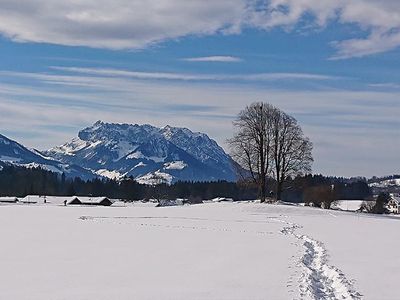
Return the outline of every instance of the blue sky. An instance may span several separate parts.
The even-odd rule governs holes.
[[[226,149],[226,139],[232,135],[232,121],[238,112],[254,100],[270,102],[296,117],[314,144],[314,172],[342,176],[399,174],[398,153],[400,142],[400,6],[394,1],[356,0],[350,1],[282,0],[261,1],[247,0],[221,0],[214,4],[201,1],[166,0],[152,1],[102,1],[83,0],[58,3],[48,0],[22,0],[17,6],[13,1],[0,2],[0,133],[31,147],[45,149],[63,143],[76,135],[78,130],[100,119],[109,122],[148,123],[159,126],[170,125],[188,127],[192,130],[206,132]]]

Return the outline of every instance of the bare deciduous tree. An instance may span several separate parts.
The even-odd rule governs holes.
[[[276,110],[273,116],[272,128],[273,134],[273,149],[272,153],[273,157],[273,163],[274,177],[277,183],[276,192],[276,199],[281,199],[283,185],[286,179],[290,176],[296,176],[311,172],[311,163],[313,162],[312,153],[312,144],[307,137],[305,137],[301,128],[295,119],[282,111]]]
[[[243,169],[240,175],[245,179],[249,173],[252,180],[256,183],[259,188],[260,197],[262,202],[266,199],[266,187],[267,177],[271,170],[272,132],[272,117],[276,109],[269,104],[259,103],[254,103],[239,113],[238,118],[234,121],[234,125],[238,130],[235,136],[228,141],[231,147],[231,153],[233,158]]]
[[[266,183],[269,175],[277,181],[276,194],[277,199],[280,199],[284,182],[290,176],[306,173],[311,171],[312,155],[311,156],[312,144],[304,135],[296,120],[282,111],[268,103],[256,102],[247,107],[239,113],[238,117],[233,123],[237,130],[233,138],[227,141],[230,145],[232,158],[243,168],[240,175],[245,178],[250,177],[259,188],[260,198],[263,203],[266,199],[267,191]]]

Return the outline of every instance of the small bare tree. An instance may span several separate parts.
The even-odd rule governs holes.
[[[277,181],[276,192],[276,198],[280,200],[284,182],[288,177],[310,172],[313,159],[311,154],[312,148],[312,144],[304,135],[300,127],[295,119],[268,103],[256,102],[247,107],[239,113],[238,117],[233,123],[237,131],[232,139],[228,140],[231,150],[231,154],[234,160],[243,168],[240,174],[243,178],[250,177],[253,182],[258,185],[261,202],[264,202],[267,194],[267,182],[268,176],[273,177]]]

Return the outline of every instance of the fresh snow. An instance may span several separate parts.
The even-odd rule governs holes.
[[[30,151],[39,156],[43,158],[44,159],[48,160],[52,160],[53,162],[54,158],[47,156],[43,154],[39,151],[36,149],[32,148],[28,150],[30,150]]]
[[[373,183],[370,184],[371,187],[375,187],[382,188],[393,186],[400,186],[400,179],[387,179],[389,180],[384,180],[379,182]]]
[[[144,155],[139,151],[135,151],[137,152],[134,152],[126,156],[125,159],[135,159],[144,158]]]
[[[84,141],[79,138],[74,138],[67,144],[66,144],[52,148],[52,152],[59,153],[60,153],[71,156],[75,155],[74,151],[75,152],[76,152],[89,146],[90,148],[90,144],[85,141]]]
[[[60,174],[64,172],[65,170],[55,166],[51,165],[44,164],[40,164],[33,162],[34,163],[23,164],[19,165],[21,166],[32,169],[33,168],[41,168],[41,169],[56,173],[60,173]]]
[[[173,179],[173,176],[167,173],[162,172],[158,170],[158,171],[151,173],[149,173],[145,175],[135,179],[138,183],[143,184],[152,185],[156,185],[162,183],[171,184]]]
[[[334,202],[333,201],[331,208],[333,209],[337,209],[345,211],[356,211],[360,209],[361,205],[364,201],[365,200],[338,200]]]
[[[0,250],[0,299],[26,300],[59,299],[94,299],[98,300],[119,299],[256,299],[378,299],[383,300],[398,299],[398,279],[400,275],[400,239],[396,238],[398,234],[400,218],[334,211],[307,207],[253,203],[220,203],[210,202],[205,204],[156,208],[154,203],[140,203],[106,207],[79,207],[41,204],[35,205],[9,204],[0,206],[0,235],[2,239]]]
[[[166,157],[152,156],[148,156],[150,157],[146,157],[146,158],[155,162],[156,163],[160,163],[165,161]]]
[[[100,169],[96,171],[95,170],[95,174],[99,175],[100,176],[106,177],[110,179],[117,180],[115,179],[119,179],[124,176],[117,171],[112,171],[105,169]]]
[[[19,158],[13,157],[2,155],[0,157],[0,161],[15,163],[15,162],[19,162],[22,160]]]
[[[182,161],[172,161],[174,162],[169,162],[164,164],[164,168],[168,170],[181,170],[188,166]]]
[[[133,167],[133,169],[140,167],[143,167],[147,165],[142,162],[139,162],[138,164]]]
[[[136,146],[132,146],[132,144],[126,141],[119,141],[118,143],[114,145],[111,149],[117,153],[117,158],[114,159],[114,161],[117,161],[124,157],[138,147]],[[95,141],[95,143],[93,143],[93,148],[95,148],[97,146]]]
[[[73,198],[72,196],[46,196],[32,195],[28,195],[23,198],[18,198],[19,201],[28,203],[45,204],[45,200],[46,202],[46,206],[49,205],[64,205],[64,201],[70,202]]]

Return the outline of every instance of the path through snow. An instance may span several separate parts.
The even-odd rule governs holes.
[[[285,224],[284,228],[281,230],[281,234],[290,235],[296,238],[296,240],[302,244],[304,249],[304,254],[300,262],[302,270],[298,283],[299,283],[299,294],[300,299],[324,299],[328,300],[351,299],[357,300],[361,299],[362,295],[354,289],[352,282],[346,278],[345,274],[337,268],[328,264],[328,257],[326,249],[322,243],[306,235],[300,235],[295,232],[302,227],[300,225],[276,218],[273,218],[274,220]],[[290,285],[293,281],[289,281]]]

